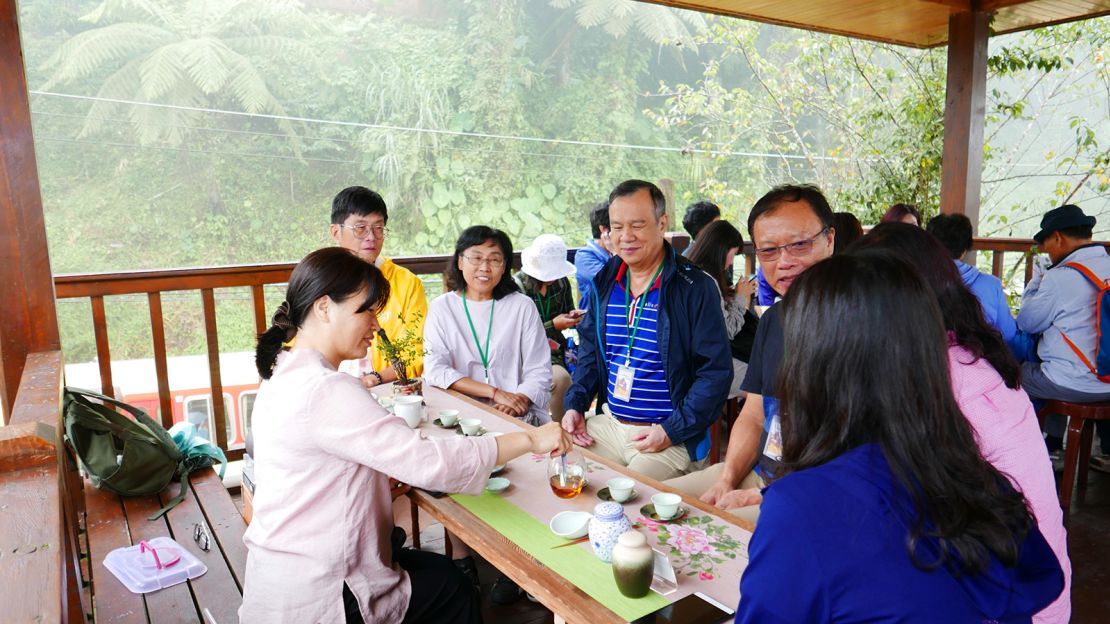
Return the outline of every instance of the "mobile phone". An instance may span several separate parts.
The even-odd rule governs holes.
[[[679,600],[656,611],[633,621],[632,624],[718,624],[730,621],[734,615],[734,610],[697,591]]]
[[[758,273],[755,273],[750,276],[747,279],[748,283],[756,280],[758,276]]]
[[[579,318],[585,315],[586,311],[580,309],[571,310],[568,314],[573,318]]]

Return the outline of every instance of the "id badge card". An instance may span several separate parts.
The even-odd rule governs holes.
[[[765,415],[769,420],[767,428],[767,436],[763,451],[763,455],[774,461],[781,461],[783,444],[782,437],[780,417],[778,409],[778,401],[770,397],[765,397],[764,403]]]
[[[622,401],[626,402],[630,401],[634,379],[634,371],[629,365],[623,365],[618,367],[614,388],[614,397]]]

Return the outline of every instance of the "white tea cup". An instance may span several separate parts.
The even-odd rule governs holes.
[[[410,428],[416,428],[422,420],[423,416],[423,397],[419,395],[396,396],[394,406],[394,410],[396,415],[404,420]]]
[[[439,419],[442,425],[447,426],[454,426],[458,420],[459,411],[454,409],[447,410],[442,410],[438,412]]]
[[[666,520],[670,519],[676,515],[681,498],[678,494],[670,493],[658,493],[652,496],[652,501],[656,513],[661,519]]]
[[[481,428],[481,420],[476,418],[465,418],[458,420],[463,433],[469,436],[477,434]]]
[[[634,484],[632,479],[624,477],[619,477],[608,480],[607,484],[610,496],[614,501],[623,503],[631,497]]]

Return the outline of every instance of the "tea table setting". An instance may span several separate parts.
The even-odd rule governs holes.
[[[624,622],[646,616],[696,591],[734,609],[739,600],[739,579],[747,563],[747,548],[752,528],[739,518],[678,493],[656,481],[605,460],[586,449],[577,448],[562,456],[527,454],[494,469],[482,495],[444,495],[412,488],[414,533],[418,532],[416,509],[424,510],[450,531],[566,622]],[[389,384],[373,388],[376,399],[424,436],[498,435],[530,426],[504,415],[469,397],[425,385],[421,396],[393,396]]]

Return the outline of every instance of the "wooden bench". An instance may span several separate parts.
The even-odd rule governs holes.
[[[32,622],[82,624],[89,622],[237,623],[245,573],[246,547],[241,540],[247,524],[214,470],[199,471],[190,477],[190,492],[184,501],[156,522],[146,519],[179,491],[180,483],[172,483],[160,496],[124,497],[96,489],[81,479],[66,452],[61,431],[62,355],[55,351],[29,355],[9,425],[0,428],[0,616],[2,622]],[[159,536],[170,536],[205,563],[209,571],[192,581],[144,595],[131,594],[103,565],[104,556],[115,548],[129,546]],[[209,537],[210,549],[205,553],[193,539],[194,525],[201,524]]]
[[[195,622],[224,624],[238,622],[238,609],[241,604],[247,551],[242,539],[247,524],[214,470],[204,470],[190,476],[190,493],[185,500],[157,521],[149,521],[148,517],[159,509],[178,492],[179,483],[172,483],[160,496],[138,497],[123,497],[93,488],[87,481],[85,491],[88,560],[91,564],[91,585],[89,589],[93,607],[93,621],[98,623]],[[104,555],[117,548],[130,546],[161,536],[171,537],[208,567],[206,574],[185,583],[143,595],[132,594],[102,565]],[[206,553],[194,539],[195,526],[200,524],[209,537],[209,549]]]

